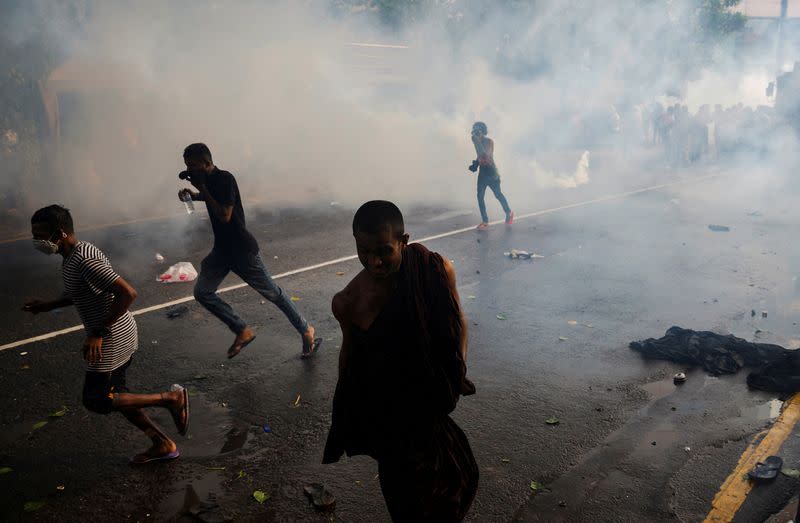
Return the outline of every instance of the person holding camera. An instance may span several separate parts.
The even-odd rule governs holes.
[[[509,225],[513,224],[514,215],[500,187],[500,176],[493,158],[494,144],[492,139],[488,138],[488,130],[485,122],[474,122],[472,129],[471,137],[476,151],[477,157],[468,168],[473,172],[478,172],[477,191],[478,203],[482,221],[477,227],[478,230],[486,230],[489,226],[489,220],[485,204],[485,194],[487,187],[490,188],[501,205],[506,215],[505,223]]]
[[[322,338],[315,338],[315,330],[299,312],[285,292],[272,279],[260,255],[256,240],[246,227],[241,197],[233,174],[219,169],[213,164],[211,152],[205,144],[195,143],[185,147],[183,157],[187,170],[179,174],[179,178],[187,180],[198,190],[181,189],[177,195],[183,202],[188,195],[192,200],[205,202],[214,234],[214,247],[203,261],[194,290],[194,298],[225,324],[235,335],[234,341],[227,351],[228,358],[233,358],[257,337],[254,332],[216,292],[223,280],[231,270],[251,287],[279,308],[302,337],[302,358],[311,357],[321,344]]]

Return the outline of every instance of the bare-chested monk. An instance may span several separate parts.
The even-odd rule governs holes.
[[[388,201],[372,201],[363,205],[354,216],[353,229],[359,258],[364,268],[333,300],[333,312],[341,326],[343,339],[339,362],[339,378],[333,403],[333,419],[324,454],[323,463],[337,462],[343,455],[368,455],[378,461],[380,482],[389,513],[395,522],[458,522],[464,518],[478,488],[478,469],[466,436],[450,417],[460,396],[474,393],[474,386],[466,378],[467,334],[465,321],[461,312],[453,267],[447,260],[418,244],[409,244],[400,210]]]

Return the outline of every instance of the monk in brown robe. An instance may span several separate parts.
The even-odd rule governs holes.
[[[465,434],[449,416],[461,395],[474,394],[475,387],[466,377],[467,331],[456,288],[455,272],[450,262],[419,244],[409,244],[400,210],[389,201],[372,201],[363,205],[354,216],[353,229],[359,258],[364,268],[332,301],[333,312],[341,326],[343,338],[339,361],[339,378],[333,402],[332,423],[322,463],[334,463],[344,455],[368,455],[378,461],[380,483],[389,513],[395,522],[459,522],[464,518],[478,488],[478,468]]]

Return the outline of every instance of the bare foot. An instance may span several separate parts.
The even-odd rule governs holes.
[[[180,454],[175,443],[171,439],[167,439],[158,443],[154,443],[152,447],[146,451],[135,456],[129,461],[133,464],[142,464],[154,461],[158,461],[169,460],[177,458]]]
[[[253,331],[250,327],[245,327],[245,329],[237,335],[234,342],[228,350],[227,354],[229,359],[234,357],[240,353],[242,349],[254,340],[256,336]]]

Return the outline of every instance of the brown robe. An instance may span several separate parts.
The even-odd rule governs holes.
[[[353,326],[353,341],[346,371],[338,382],[333,403],[333,417],[322,463],[336,463],[345,452],[348,456],[367,454],[378,461],[381,486],[393,521],[462,521],[477,491],[478,468],[465,435],[449,416],[461,395],[474,394],[475,388],[466,378],[466,367],[460,352],[461,325],[459,304],[451,292],[442,257],[419,244],[411,244],[405,249],[398,279],[398,287],[367,332]]]

